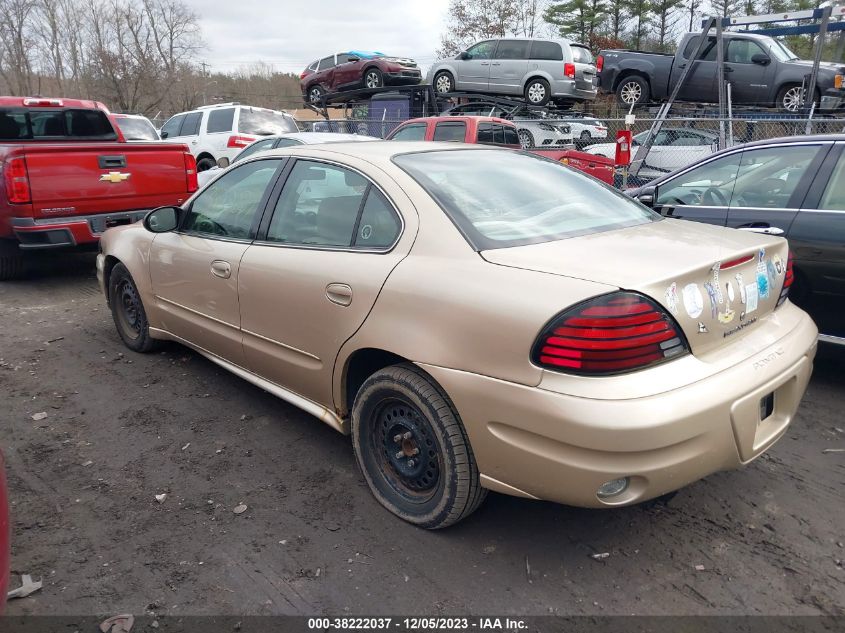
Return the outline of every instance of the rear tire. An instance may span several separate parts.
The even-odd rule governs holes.
[[[450,93],[455,91],[455,80],[451,73],[447,71],[439,71],[434,77],[433,83],[436,93],[441,94]]]
[[[19,278],[23,275],[24,269],[24,254],[19,248],[16,242],[9,240],[0,240],[0,281],[14,280]]]
[[[200,158],[197,162],[197,171],[200,172],[206,171],[216,166],[216,161],[212,157],[207,156]]]
[[[380,504],[400,518],[422,528],[431,529],[444,528],[461,520],[475,511],[485,498],[487,491],[480,486],[479,472],[464,427],[450,399],[430,377],[414,365],[402,364],[378,370],[364,382],[356,395],[352,412],[351,432],[356,459],[371,491]]]
[[[616,93],[618,102],[627,107],[639,105],[648,102],[650,95],[649,85],[646,79],[638,75],[631,75],[621,80],[617,87]]]
[[[545,79],[539,78],[533,78],[528,81],[524,90],[524,96],[526,101],[530,104],[536,106],[545,106],[551,99],[551,89],[549,84]]]
[[[321,100],[325,93],[325,90],[319,85],[312,85],[308,90],[307,102],[311,104],[319,104]]]
[[[127,268],[121,262],[114,266],[109,277],[109,301],[113,317],[119,336],[127,347],[132,350],[141,353],[151,352],[159,346],[160,342],[150,337],[147,316],[137,288]]]

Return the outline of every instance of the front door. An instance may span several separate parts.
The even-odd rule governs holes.
[[[489,86],[490,64],[495,53],[497,40],[481,41],[469,48],[466,52],[466,59],[455,61],[455,68],[458,74],[456,78],[456,89],[469,91],[487,90]]]
[[[406,212],[404,221],[384,192],[389,191],[395,202],[405,196],[392,181],[381,183],[383,190],[354,170],[325,162],[298,159],[294,165],[274,206],[271,217],[257,242],[247,250],[240,264],[239,289],[245,355],[248,370],[324,406],[331,406],[334,363],[341,345],[362,325],[390,272],[408,252],[416,230],[416,219]],[[407,200],[402,208],[411,208]]]
[[[763,55],[768,56],[761,46],[752,40],[733,36],[728,42],[726,51],[725,64],[725,79],[731,83],[731,96],[733,103],[742,104],[753,104],[763,102],[771,91],[775,72],[773,64],[762,65],[751,60],[754,55]]]
[[[522,81],[527,73],[530,41],[528,40],[503,39],[499,42],[490,64],[489,85],[490,92],[504,94],[522,94]]]
[[[238,365],[244,364],[240,330],[240,314],[237,289],[240,262],[254,236],[258,219],[268,197],[269,189],[283,160],[265,159],[236,166],[207,187],[191,204],[178,231],[156,235],[150,250],[150,272],[153,292],[160,312],[163,330]]]

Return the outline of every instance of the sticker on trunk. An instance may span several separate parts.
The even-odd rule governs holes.
[[[683,300],[685,309],[690,318],[696,319],[702,314],[704,306],[704,297],[697,283],[690,283],[683,288]]]
[[[746,305],[745,311],[747,315],[757,310],[758,304],[758,284],[753,283],[745,285]]]
[[[677,315],[678,313],[678,302],[677,285],[674,281],[666,290],[665,295],[666,304],[672,314]]]

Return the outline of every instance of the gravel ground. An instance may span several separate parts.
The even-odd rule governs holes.
[[[424,532],[393,518],[374,501],[356,469],[349,439],[182,347],[171,345],[155,355],[135,355],[122,347],[96,285],[91,254],[45,260],[26,281],[0,284],[0,386],[5,396],[0,437],[7,461],[13,527],[12,571],[44,577],[43,590],[8,605],[9,614],[81,614],[155,611],[160,614],[713,614],[845,614],[845,453],[822,451],[845,446],[845,350],[822,346],[812,381],[792,430],[767,454],[743,470],[716,474],[681,491],[669,504],[601,511],[578,509],[491,494],[480,511],[451,530]],[[241,503],[248,507],[241,515],[232,510]]]

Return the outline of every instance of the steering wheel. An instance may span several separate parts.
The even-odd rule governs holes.
[[[220,224],[202,215],[196,222],[194,226],[194,229],[200,232],[210,234],[220,235],[224,236],[228,235],[228,231]]]
[[[709,205],[714,202],[719,206],[728,206],[728,200],[724,193],[719,188],[711,186],[706,189],[701,195],[701,203],[704,205]]]

